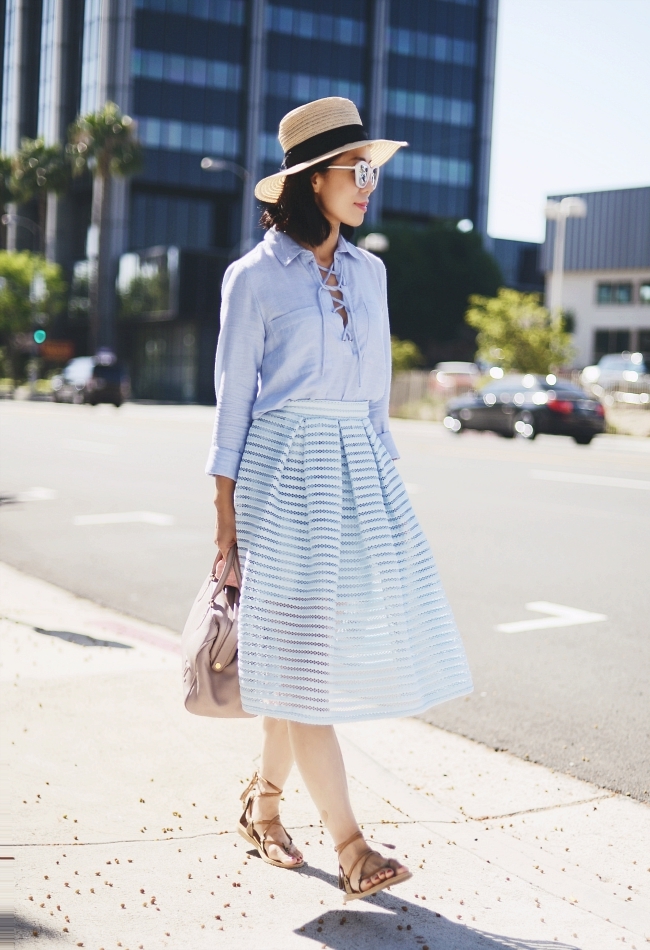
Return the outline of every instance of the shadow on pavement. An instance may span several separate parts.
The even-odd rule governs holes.
[[[50,630],[34,627],[35,632],[44,635],[59,638],[82,646],[105,647],[109,647],[125,649],[134,649],[131,645],[120,642],[101,639],[96,638],[89,635],[76,633],[70,631]]]
[[[47,939],[61,938],[62,934],[60,929],[55,929],[38,924],[23,917],[18,915],[9,915],[4,917],[3,922],[3,934],[13,937],[17,940],[32,936]],[[12,943],[6,946],[13,946],[13,940]]]
[[[375,903],[394,915],[357,910],[353,904],[342,907],[339,911],[328,911],[294,931],[299,936],[319,941],[330,950],[351,950],[355,948],[381,946],[391,950],[412,945],[413,939],[421,949],[440,950],[511,950],[580,950],[577,946],[558,942],[551,937],[547,940],[531,940],[494,934],[450,920],[442,915],[389,894],[381,894],[365,899],[365,905]],[[314,876],[336,884],[334,876],[315,872]]]

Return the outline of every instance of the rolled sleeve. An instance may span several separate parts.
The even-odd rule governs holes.
[[[391,385],[392,363],[391,343],[387,299],[386,271],[383,263],[376,258],[382,292],[382,296],[384,316],[382,328],[383,336],[386,386],[382,398],[370,402],[369,411],[369,418],[377,435],[393,460],[399,459],[399,454],[389,429],[389,406]]]
[[[246,270],[238,261],[227,270],[223,281],[219,336],[215,364],[216,409],[212,443],[205,472],[210,475],[223,475],[236,480],[252,418],[252,411],[259,387],[259,376],[264,353],[265,328],[258,302],[251,288]]]

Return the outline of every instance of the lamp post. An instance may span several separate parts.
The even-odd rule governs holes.
[[[549,309],[552,315],[559,317],[562,311],[563,281],[566,231],[566,222],[569,217],[585,218],[587,214],[587,206],[585,201],[578,197],[572,196],[564,198],[560,201],[548,200],[545,206],[545,217],[556,222],[553,259],[553,265],[549,303]]]
[[[236,175],[241,179],[245,189],[250,176],[249,172],[244,166],[228,160],[209,157],[204,157],[201,161],[201,169],[215,172],[228,171]],[[250,210],[247,206],[247,202],[242,199],[242,214],[240,248],[240,254],[247,250],[247,246],[250,241],[250,237],[248,233],[249,225]]]

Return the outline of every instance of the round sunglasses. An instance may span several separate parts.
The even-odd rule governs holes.
[[[351,166],[335,165],[328,166],[328,169],[334,169],[353,170],[355,174],[355,184],[360,190],[365,188],[370,184],[373,190],[376,188],[379,176],[379,169],[372,166],[364,160],[360,160]]]

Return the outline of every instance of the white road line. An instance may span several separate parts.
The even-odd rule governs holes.
[[[531,470],[529,474],[533,478],[552,481],[611,487],[629,488],[643,490],[650,490],[650,480],[633,479],[616,477],[544,470]]]
[[[19,493],[16,496],[17,501],[22,502],[55,500],[58,494],[56,490],[40,487],[36,487]]]
[[[549,617],[499,624],[494,629],[500,632],[510,632],[514,633],[532,630],[565,627],[598,622],[607,620],[606,615],[586,611],[547,602],[532,602],[525,605],[525,609],[553,615]]]
[[[135,512],[113,513],[90,515],[85,515],[77,516],[73,519],[73,523],[78,526],[135,523],[142,523],[151,524],[159,526],[169,526],[175,524],[175,518],[169,515],[146,511],[133,511]]]
[[[76,451],[108,455],[116,454],[118,450],[116,445],[98,442],[73,439],[68,439],[63,442],[65,447]]]

